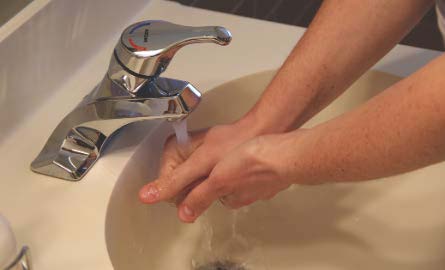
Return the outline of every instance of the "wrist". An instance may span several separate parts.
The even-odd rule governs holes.
[[[254,134],[254,136],[258,136],[270,134],[274,134],[286,132],[288,129],[285,125],[285,121],[276,120],[272,112],[261,112],[254,108],[246,114],[235,123],[236,125],[245,129],[248,129],[250,133]]]
[[[314,128],[315,129],[299,129],[285,134],[282,139],[282,143],[276,145],[276,151],[279,153],[278,158],[275,162],[277,166],[281,166],[278,170],[282,173],[283,177],[293,184],[311,185],[324,183],[328,180],[325,176],[323,162],[323,151],[320,147],[319,143],[321,138],[318,129]]]
[[[265,125],[264,120],[259,119],[255,114],[249,112],[244,116],[235,122],[234,125],[240,130],[242,130],[249,135],[251,138],[263,135],[272,133],[269,128]]]

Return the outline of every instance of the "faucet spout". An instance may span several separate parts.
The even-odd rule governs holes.
[[[35,172],[67,180],[76,181],[81,179],[97,160],[109,138],[118,130],[126,125],[134,122],[161,119],[173,120],[183,118],[190,114],[199,103],[201,95],[192,85],[184,81],[162,78],[154,82],[149,82],[143,95],[136,97],[131,96],[126,92],[116,93],[119,87],[115,87],[113,82],[106,76],[100,85],[88,95],[81,102],[71,113],[67,115],[55,129],[40,153],[31,165],[31,169]]]

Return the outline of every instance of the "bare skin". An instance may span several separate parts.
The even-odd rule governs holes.
[[[364,1],[346,0],[326,0],[308,30],[289,56],[257,104],[240,120],[230,125],[214,127],[193,136],[193,148],[190,155],[181,155],[173,140],[169,140],[164,153],[160,177],[140,190],[141,202],[152,204],[177,198],[178,216],[183,222],[192,222],[204,212],[216,199],[223,198],[227,207],[236,208],[261,200],[268,199],[293,184],[316,184],[328,182],[359,181],[388,176],[412,170],[441,161],[445,158],[445,85],[445,57],[441,56],[416,73],[384,91],[357,109],[309,130],[296,129],[340,95],[345,89],[394,46],[421,18],[434,1],[427,0],[368,0]]]

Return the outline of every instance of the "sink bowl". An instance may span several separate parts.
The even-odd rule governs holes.
[[[352,184],[334,184],[318,186],[294,186],[267,202],[260,202],[236,211],[226,209],[218,203],[214,203],[207,213],[192,224],[183,224],[178,221],[175,208],[166,203],[148,206],[139,203],[137,195],[141,186],[156,178],[164,141],[173,131],[168,122],[160,122],[145,138],[124,168],[115,186],[109,202],[106,219],[106,237],[108,252],[114,268],[118,270],[129,269],[173,269],[177,270],[200,269],[249,269],[253,270],[274,269],[331,269],[442,269],[445,265],[445,218],[442,207],[445,201],[444,163],[388,179]],[[232,81],[205,93],[201,104],[188,120],[190,129],[198,129],[235,120],[253,105],[272,78],[276,71],[265,71]],[[370,71],[361,78],[342,96],[308,123],[307,127],[323,122],[357,106],[400,79],[382,72]]]

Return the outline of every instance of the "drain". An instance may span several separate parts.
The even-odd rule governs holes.
[[[227,261],[217,261],[202,265],[198,267],[194,269],[196,270],[247,270],[245,267],[236,263],[229,261],[225,260]]]

